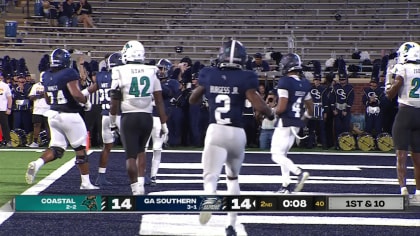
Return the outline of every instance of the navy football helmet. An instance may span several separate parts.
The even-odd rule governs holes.
[[[159,69],[158,74],[157,72],[157,77],[160,79],[165,79],[169,77],[172,69],[172,63],[167,59],[160,59],[156,65]]]
[[[69,68],[71,64],[71,58],[70,54],[66,49],[62,49],[58,48],[53,51],[50,56],[50,67],[56,67],[65,68]]]
[[[302,69],[301,61],[300,56],[294,53],[290,53],[284,56],[283,56],[280,62],[279,67],[283,75],[288,75],[286,74],[292,71],[301,71]]]
[[[218,67],[221,68],[230,68],[243,69],[247,59],[247,54],[246,49],[241,42],[240,42],[236,40],[230,40],[230,41],[223,43],[222,47],[220,49],[218,57]]]
[[[123,65],[122,60],[122,56],[121,52],[115,52],[108,56],[108,58],[106,60],[107,69],[110,70],[114,67],[117,66]]]

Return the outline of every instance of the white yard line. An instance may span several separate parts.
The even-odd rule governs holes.
[[[22,195],[37,195],[41,192],[43,191],[52,184],[59,178],[66,173],[75,165],[74,161],[74,157],[67,162],[58,168],[49,175],[22,193]],[[0,225],[10,217],[14,214],[14,210],[13,210],[11,205],[12,203],[13,202],[9,201],[0,208]],[[29,149],[5,149],[7,152],[8,150],[15,151],[37,151],[39,150]],[[89,155],[94,151],[90,150],[86,153]]]

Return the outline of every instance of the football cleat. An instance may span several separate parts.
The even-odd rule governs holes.
[[[139,191],[134,191],[132,192],[134,196],[135,195],[145,195],[145,192],[144,187],[138,190]]]
[[[234,226],[229,225],[231,226],[229,226],[225,229],[226,235],[227,236],[237,236],[237,234],[234,228],[232,227]]]
[[[153,187],[157,185],[156,181],[156,177],[154,176],[150,178],[150,186]]]
[[[420,206],[420,195],[418,194],[414,194],[409,200],[409,205],[412,206]]]
[[[303,189],[304,183],[307,179],[309,177],[309,173],[307,172],[303,172],[302,170],[302,173],[298,176],[297,183],[295,186],[294,192],[299,192]]]
[[[34,148],[38,148],[39,147],[38,143],[34,142],[32,143],[27,147]]]
[[[276,193],[281,194],[288,194],[292,192],[291,190],[291,186],[289,185],[285,187],[283,186],[280,187],[279,190],[278,189]]]
[[[27,184],[33,184],[33,182],[34,182],[37,171],[38,171],[36,167],[35,161],[28,163],[27,171],[25,177]]]
[[[151,183],[151,178],[147,176],[145,176],[144,179],[144,185],[150,185]]]
[[[401,188],[401,195],[409,195],[409,193],[406,187],[402,187],[404,188]]]
[[[86,184],[81,184],[80,187],[81,190],[93,190],[100,189],[99,187],[95,186],[90,183]]]
[[[210,219],[212,215],[212,213],[210,212],[201,212],[199,216],[199,221],[201,225],[203,225],[207,224]]]
[[[112,183],[106,180],[106,178],[105,173],[99,173],[99,174],[96,180],[94,185],[97,186],[107,186],[112,185]]]

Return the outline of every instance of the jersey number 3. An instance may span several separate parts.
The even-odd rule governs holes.
[[[145,76],[141,76],[139,80],[137,77],[132,77],[131,84],[130,83],[129,93],[130,95],[134,95],[136,97],[146,97],[150,96],[150,93],[148,91],[150,87],[150,81],[149,77]],[[139,86],[140,84],[140,88]],[[141,89],[141,93],[140,91]]]

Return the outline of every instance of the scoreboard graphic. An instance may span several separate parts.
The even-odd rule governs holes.
[[[397,195],[358,195],[354,196],[342,195],[324,196],[302,195],[274,195],[252,196],[242,195],[238,196],[226,195],[157,195],[123,196],[81,195],[20,195],[16,196],[12,204],[16,212],[129,212],[199,212],[203,211],[218,212],[294,212],[298,211],[305,212],[351,211],[364,212],[387,211],[393,212],[398,211],[410,211],[408,197]]]

